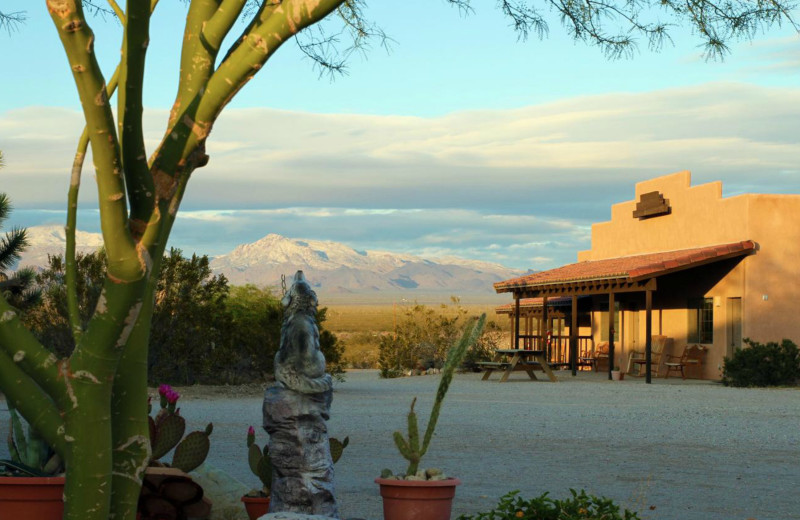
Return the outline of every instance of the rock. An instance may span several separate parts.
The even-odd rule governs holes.
[[[420,477],[416,475],[409,475],[405,477],[406,482],[407,481],[422,481],[427,480],[423,477]]]
[[[447,478],[448,477],[444,474],[441,474],[430,477],[428,480],[433,481],[437,481],[446,480]]]
[[[210,519],[247,520],[247,515],[239,499],[249,491],[247,486],[225,472],[206,462],[191,472],[192,479],[203,488],[204,494],[213,504]]]
[[[416,476],[422,478],[420,479],[426,480],[427,478],[426,471],[423,469],[421,469],[417,471]]]
[[[430,479],[435,476],[442,475],[443,471],[441,469],[437,468],[428,468],[425,472],[428,479]]]

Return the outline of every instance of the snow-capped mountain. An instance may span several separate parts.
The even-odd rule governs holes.
[[[23,254],[17,267],[43,267],[47,265],[47,259],[48,255],[64,254],[66,246],[65,232],[63,226],[36,226],[27,228],[29,246]],[[76,230],[76,251],[84,253],[91,253],[103,246],[102,236],[98,233],[90,233]]]
[[[255,242],[239,245],[231,252],[212,259],[211,266],[215,273],[223,274],[235,285],[250,283],[262,286],[278,286],[283,274],[289,279],[297,269],[302,269],[317,291],[323,293],[367,293],[409,291],[429,293],[439,292],[452,294],[471,293],[493,294],[492,283],[517,276],[524,273],[493,263],[451,257],[427,259],[408,254],[379,251],[360,251],[338,242],[294,239],[275,234],[270,234]],[[58,226],[39,226],[28,228],[30,247],[22,256],[19,266],[46,266],[48,255],[64,253],[66,241],[63,228]],[[103,246],[101,234],[78,231],[76,235],[77,249],[81,252],[91,252]]]
[[[210,263],[215,272],[225,274],[233,284],[253,283],[259,285],[278,285],[282,274],[288,277],[301,268],[313,285],[323,292],[334,293],[415,290],[429,292],[452,292],[493,293],[492,283],[523,273],[494,263],[449,258],[445,260],[426,259],[413,255],[380,251],[360,251],[337,242],[293,239],[271,234],[253,243],[241,245],[228,254],[216,258]]]

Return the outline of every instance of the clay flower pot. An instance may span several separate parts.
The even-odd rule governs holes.
[[[625,373],[618,370],[612,370],[611,372],[612,380],[615,381],[619,381],[624,380]]]
[[[63,515],[64,505],[62,500],[65,477],[0,477],[0,510],[3,518],[47,520],[60,520]]]
[[[384,520],[450,520],[452,501],[455,495],[456,486],[461,484],[460,480],[456,478],[434,481],[416,481],[376,478],[375,482],[380,485],[380,492],[383,499]]]
[[[244,495],[241,500],[245,505],[246,510],[250,520],[256,520],[269,512],[270,497],[253,497]]]

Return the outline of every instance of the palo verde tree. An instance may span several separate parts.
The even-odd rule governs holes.
[[[340,20],[353,37],[355,45],[381,33],[361,18],[365,0],[189,0],[181,53],[178,90],[161,142],[150,154],[145,146],[142,124],[142,87],[151,15],[159,0],[106,1],[123,31],[120,63],[111,76],[103,73],[94,54],[95,39],[84,9],[101,9],[102,0],[44,0],[63,47],[81,103],[86,126],[77,146],[68,196],[66,279],[71,330],[77,347],[63,360],[50,353],[22,324],[14,308],[0,298],[0,387],[8,399],[62,456],[66,463],[65,518],[78,520],[134,519],[143,473],[150,455],[146,402],[147,347],[156,285],[165,247],[192,172],[208,163],[204,145],[218,116],[236,94],[261,69],[283,43],[328,17]],[[671,23],[691,23],[713,57],[725,53],[729,39],[753,37],[757,30],[785,20],[792,24],[793,1],[774,0],[496,0],[521,37],[548,32],[546,17],[555,14],[574,38],[595,44],[613,57],[630,53],[638,36],[656,48],[667,40]],[[107,269],[96,308],[86,324],[81,321],[75,289],[75,212],[83,162],[89,144],[92,151]],[[338,37],[306,31],[300,47],[322,65],[337,70],[343,64],[326,52]],[[244,27],[227,50],[221,45],[239,17],[245,17]],[[0,28],[7,28],[24,19],[24,14],[0,12]],[[469,12],[470,0],[445,0]],[[109,102],[116,90],[116,104]]]

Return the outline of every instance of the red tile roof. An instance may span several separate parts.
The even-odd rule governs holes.
[[[585,280],[622,279],[632,281],[664,275],[668,273],[730,258],[752,254],[757,247],[754,241],[748,240],[739,242],[673,251],[668,251],[574,263],[557,268],[495,283],[494,287],[497,292],[509,292],[516,288],[531,288],[537,286],[581,281]]]

